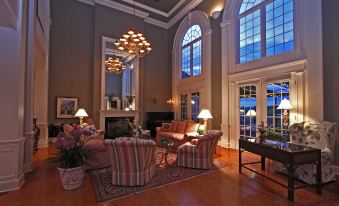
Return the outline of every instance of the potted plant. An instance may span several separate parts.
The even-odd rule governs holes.
[[[57,151],[56,155],[48,160],[53,163],[58,165],[58,169],[60,176],[64,189],[69,190],[75,189],[80,187],[83,183],[84,173],[83,166],[87,157],[88,157],[88,153],[84,145],[84,138],[83,133],[76,129],[67,136],[64,132],[59,133],[55,146]]]

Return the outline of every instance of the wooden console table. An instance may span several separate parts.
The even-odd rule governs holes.
[[[261,143],[252,142],[248,140],[244,139],[239,139],[239,173],[242,174],[242,168],[245,168],[270,180],[288,189],[288,200],[294,201],[294,190],[307,187],[314,186],[317,188],[317,193],[321,195],[321,150],[315,148],[299,145],[288,143],[273,141],[265,141]],[[261,163],[261,169],[265,171],[265,157],[288,165],[288,185],[286,185],[262,174],[246,166],[247,165],[252,164]],[[297,165],[312,163],[317,166],[317,184],[313,185],[303,185],[298,187],[294,186],[294,169]],[[257,162],[242,163],[242,152],[247,151],[261,156],[261,161]]]

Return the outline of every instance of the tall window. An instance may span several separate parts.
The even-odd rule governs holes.
[[[181,63],[182,68],[181,71],[182,75],[182,79],[188,78],[194,76],[200,75],[201,73],[202,58],[201,41],[201,30],[199,25],[192,25],[187,31],[183,39],[182,46],[182,65]]]
[[[240,116],[240,137],[243,138],[250,139],[254,139],[256,136],[256,97],[256,85],[245,85],[247,86],[242,86],[238,89],[240,89],[239,93],[240,97],[240,108],[239,112]]]
[[[197,118],[200,111],[200,92],[195,92],[191,94],[191,120],[196,121],[199,119]]]
[[[290,85],[288,81],[279,81],[281,82],[276,82],[268,83],[266,87],[266,91],[267,95],[266,99],[267,107],[267,124],[278,132],[282,134],[286,133],[287,128],[283,129],[283,111],[277,108],[283,99],[285,99],[289,100]]]
[[[284,52],[294,50],[294,0],[243,0],[239,12],[239,63],[249,62],[265,56],[270,56]]]
[[[180,99],[180,119],[183,120],[188,120],[188,94],[181,94]]]

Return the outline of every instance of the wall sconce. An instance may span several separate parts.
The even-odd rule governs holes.
[[[218,19],[221,13],[221,10],[216,10],[212,12],[212,16],[214,19]]]
[[[167,104],[172,105],[174,104],[174,101],[171,99],[170,99],[166,101]]]

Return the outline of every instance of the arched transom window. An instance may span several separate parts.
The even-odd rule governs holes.
[[[293,50],[295,45],[294,40],[294,0],[243,0],[239,12],[239,63],[249,62],[266,56],[270,56]]]
[[[201,29],[199,25],[194,25],[189,28],[184,36],[182,44],[181,52],[182,52],[181,74],[181,78],[184,79],[194,76],[200,75],[201,73],[202,57],[201,46],[202,48],[201,35]]]

